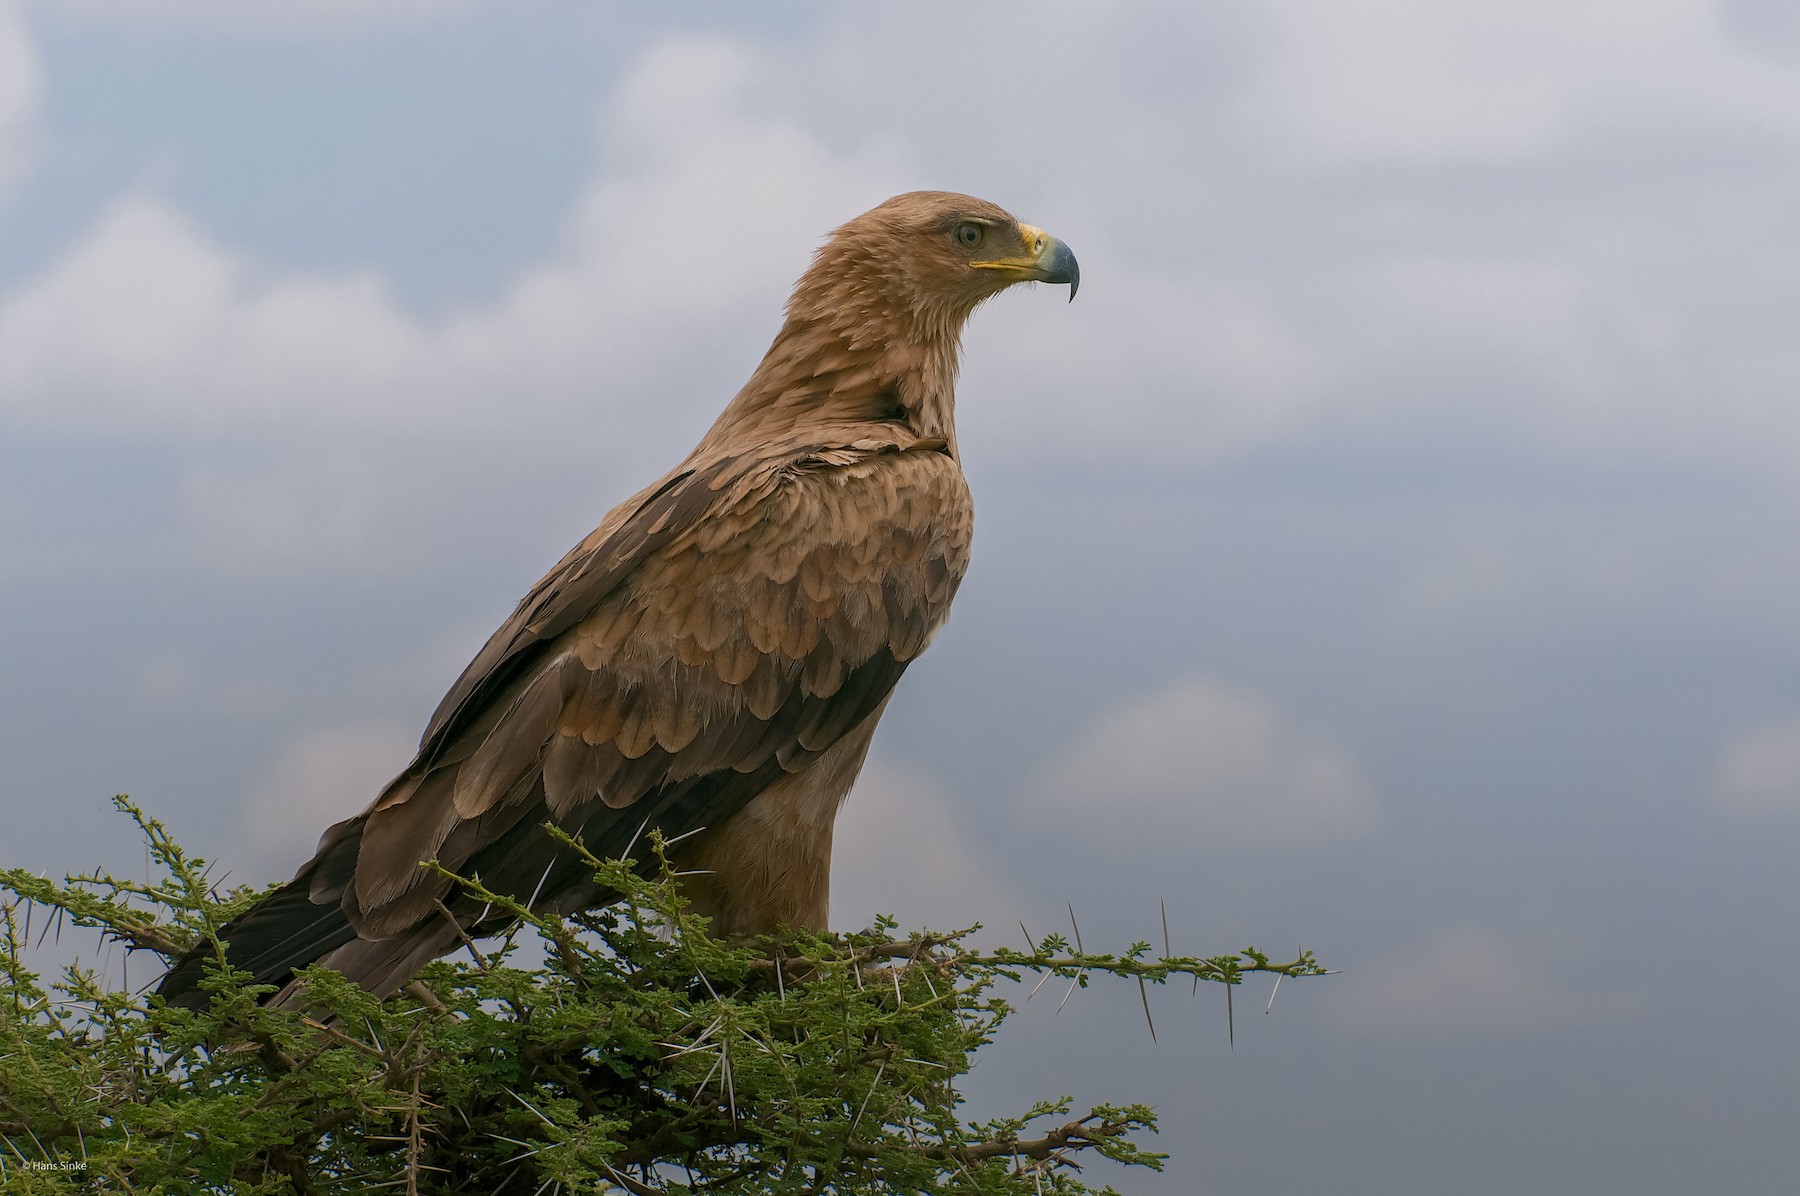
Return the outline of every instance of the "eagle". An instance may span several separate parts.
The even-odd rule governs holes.
[[[1079,284],[1078,262],[1065,244],[989,202],[953,192],[900,194],[834,230],[786,301],[784,323],[758,367],[691,453],[668,473],[618,506],[532,588],[450,688],[425,729],[416,757],[360,814],[330,827],[293,879],[220,928],[226,959],[285,1004],[297,1000],[296,969],[322,962],[381,997],[395,992],[428,961],[512,921],[421,863],[433,860],[539,912],[568,914],[614,900],[581,857],[547,831],[553,823],[600,858],[622,858],[654,828],[668,840],[693,909],[727,937],[826,927],[832,829],[896,683],[945,621],[970,559],[972,503],[959,461],[953,406],[962,330],[976,306],[1020,281]],[[158,988],[169,1005],[200,1007],[210,998],[199,985],[214,950],[204,942],[175,961]]]

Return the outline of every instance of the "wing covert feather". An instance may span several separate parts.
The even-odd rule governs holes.
[[[491,877],[533,871],[508,854],[550,840],[519,828],[555,817],[601,854],[617,854],[645,824],[675,835],[725,821],[779,775],[802,769],[876,709],[943,620],[969,557],[970,506],[959,468],[947,452],[865,441],[854,449],[801,446],[774,457],[728,458],[681,472],[622,508],[540,582],[477,657],[438,710],[412,769],[397,779],[367,815],[354,885],[345,900],[366,936],[393,933],[423,916],[449,889],[417,867],[425,857]],[[558,866],[550,857],[532,883],[555,886]]]

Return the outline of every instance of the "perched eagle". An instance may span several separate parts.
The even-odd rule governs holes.
[[[1067,246],[992,204],[965,195],[921,191],[895,197],[834,231],[792,291],[784,324],[758,368],[686,460],[616,509],[532,589],[449,690],[426,729],[416,758],[363,813],[329,828],[296,878],[221,929],[229,961],[293,999],[293,970],[320,961],[384,996],[464,939],[503,931],[508,919],[419,865],[430,858],[540,910],[568,913],[609,901],[590,869],[544,830],[553,821],[603,858],[621,858],[650,827],[673,839],[694,907],[730,936],[826,925],[832,827],[895,683],[945,620],[969,559],[973,508],[959,464],[953,416],[961,328],[975,307],[1015,282],[1078,283],[1078,266]],[[159,986],[169,1003],[201,1006],[205,944],[178,960]]]

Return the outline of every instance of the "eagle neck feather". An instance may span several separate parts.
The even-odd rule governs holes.
[[[872,280],[867,273],[822,255],[797,286],[789,302],[787,319],[755,373],[723,412],[699,450],[836,426],[899,421],[916,437],[942,438],[955,456],[954,387],[959,367],[960,335],[970,311],[906,291],[903,280]]]

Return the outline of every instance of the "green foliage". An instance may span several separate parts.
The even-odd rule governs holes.
[[[63,919],[165,958],[204,938],[258,895],[245,889],[221,897],[155,820],[118,798],[143,832],[163,879],[139,884],[98,873],[59,884],[14,869],[0,873],[6,901],[0,946],[0,1189],[7,1192],[328,1193],[381,1189],[416,1193],[1075,1193],[1093,1191],[1076,1174],[1088,1156],[1157,1169],[1164,1158],[1139,1144],[1155,1119],[1143,1105],[1101,1106],[1075,1117],[1067,1100],[1041,1102],[1017,1118],[965,1123],[956,1083],[1011,1010],[993,991],[998,980],[1059,976],[1079,985],[1095,972],[1161,984],[1177,976],[1233,984],[1249,970],[1303,976],[1321,971],[1309,956],[1275,965],[1259,952],[1213,958],[1152,956],[1146,942],[1121,955],[1091,955],[1054,934],[1021,951],[977,952],[964,933],[895,938],[891,921],[856,936],[796,935],[749,944],[718,941],[686,908],[668,863],[650,880],[626,864],[590,859],[600,879],[626,896],[616,905],[564,920],[513,909],[548,945],[543,967],[519,966],[512,936],[487,953],[470,943],[467,962],[436,961],[399,995],[381,1002],[326,968],[308,969],[309,1007],[303,1012],[257,1005],[260,988],[223,969],[204,982],[216,995],[206,1012],[164,1008],[159,998],[108,989],[92,971],[73,967],[48,988],[26,963],[31,926]]]

